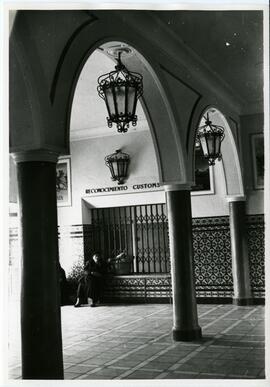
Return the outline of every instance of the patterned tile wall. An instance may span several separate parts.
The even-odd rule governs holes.
[[[232,264],[231,255],[230,230],[229,223],[229,217],[222,217],[196,218],[192,220],[193,236],[194,262],[196,292],[198,297],[222,298],[231,297],[233,292]]]
[[[198,297],[209,298],[226,298],[232,296],[233,286],[232,282],[230,240],[229,217],[196,218],[192,220],[193,228],[193,234],[196,292]],[[116,297],[152,297],[159,298],[171,296],[171,284],[170,273],[166,274],[139,276],[113,278],[108,281],[107,295],[112,294]],[[257,298],[263,298],[265,281],[264,276],[264,215],[247,216],[248,245],[250,268],[250,276],[253,294]],[[60,260],[65,268],[68,276],[73,262],[80,261],[92,254],[92,234],[90,225],[75,225],[73,226],[59,227],[59,250]],[[13,282],[18,270],[17,260],[18,254],[18,236],[17,229],[13,228],[10,232],[10,256],[11,278]]]
[[[247,235],[249,256],[250,272],[250,278],[252,290],[254,296],[259,298],[264,297],[265,291],[265,282],[264,259],[265,255],[264,246],[265,233],[264,224],[264,218],[262,214],[257,216],[247,216]]]

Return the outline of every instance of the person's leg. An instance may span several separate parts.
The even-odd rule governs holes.
[[[97,298],[98,280],[97,278],[93,276],[91,279],[89,286],[89,297],[90,297],[92,301],[91,303],[91,307],[95,307],[96,306]]]
[[[84,294],[84,286],[81,281],[80,281],[78,285],[77,292],[77,297],[76,302],[74,306],[75,307],[80,307],[82,303],[82,301],[85,295]]]
[[[99,280],[97,286],[97,301],[99,304],[102,300],[103,292],[104,287],[103,278],[99,278]]]
[[[96,306],[96,304],[101,302],[101,300],[103,292],[103,279],[101,278],[96,278],[94,282],[93,291],[92,293],[93,297],[93,301],[91,306]]]

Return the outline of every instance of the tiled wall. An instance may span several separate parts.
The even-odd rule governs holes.
[[[224,298],[232,296],[233,288],[232,268],[229,217],[225,216],[221,217],[197,218],[192,220],[193,234],[194,262],[196,291],[198,297],[215,298]]]
[[[201,218],[193,219],[193,235],[195,275],[197,297],[204,298],[232,298],[233,286],[232,280],[229,217],[221,217]],[[108,281],[106,293],[108,297],[125,298],[157,299],[170,298],[171,294],[171,283],[170,274],[159,274],[161,275],[125,276],[112,278]],[[61,264],[66,269],[67,278],[72,268],[72,264],[92,255],[91,241],[92,235],[90,225],[75,225],[71,226],[59,227],[59,251]],[[247,216],[247,226],[250,269],[250,275],[253,294],[255,298],[264,298],[264,219],[262,215]],[[18,271],[15,257],[18,253],[17,244],[17,229],[10,229],[10,263]]]
[[[254,216],[247,216],[247,235],[249,256],[250,272],[250,277],[253,294],[257,298],[264,297],[265,291],[265,277],[264,264],[265,250],[264,246],[265,236],[264,219],[263,215],[258,215]]]

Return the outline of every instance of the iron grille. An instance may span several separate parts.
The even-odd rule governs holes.
[[[142,205],[136,206],[92,209],[92,213],[93,249],[101,252],[104,257],[114,257],[125,249],[128,256],[133,258],[133,264],[132,271],[135,273],[167,273],[170,271],[169,254],[168,225],[165,204],[152,204],[150,205]]]

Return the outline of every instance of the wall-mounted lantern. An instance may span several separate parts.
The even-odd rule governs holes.
[[[138,98],[143,95],[143,90],[142,75],[138,73],[128,71],[127,69],[121,61],[121,54],[128,50],[132,51],[126,47],[122,48],[118,48],[118,53],[117,64],[114,71],[103,75],[98,78],[98,88],[97,86],[98,95],[105,101],[108,113],[107,121],[108,127],[112,127],[113,123],[116,123],[118,132],[127,132],[130,121],[134,127],[137,125],[136,107]]]
[[[111,174],[111,179],[114,181],[118,181],[118,184],[123,184],[125,179],[127,178],[128,166],[130,161],[130,157],[127,153],[121,152],[121,149],[119,149],[114,153],[105,157],[105,161],[106,167],[107,165],[110,170]]]
[[[209,113],[207,113],[205,118],[205,125],[198,128],[196,136],[196,141],[200,143],[204,156],[208,161],[208,165],[214,165],[216,160],[221,160],[222,156],[221,151],[221,143],[225,136],[223,127],[219,125],[213,125],[209,118]]]

